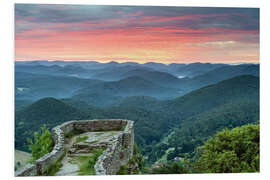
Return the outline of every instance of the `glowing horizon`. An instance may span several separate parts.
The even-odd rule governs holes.
[[[53,61],[57,60],[68,61],[87,61],[108,62],[112,61],[121,62],[136,62],[140,63],[151,62],[158,62],[167,64],[172,63],[190,63],[194,62],[225,63],[238,63],[242,62],[259,63],[259,8],[236,8],[168,7],[124,6],[105,6],[83,5],[59,5],[15,4],[15,61],[21,61],[44,60]]]

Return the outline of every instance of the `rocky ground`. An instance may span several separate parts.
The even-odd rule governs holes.
[[[14,164],[16,168],[16,170],[18,170],[25,166],[27,162],[27,160],[31,158],[31,154],[29,153],[17,150],[15,150],[14,163]]]
[[[66,147],[67,152],[65,156],[62,161],[63,166],[60,169],[55,175],[58,176],[74,176],[78,175],[79,169],[79,164],[78,157],[83,156],[91,156],[91,151],[94,149],[101,148],[106,149],[106,148],[114,138],[115,138],[123,131],[103,131],[99,132],[89,132],[85,133],[75,136],[68,141],[70,142],[67,142]]]

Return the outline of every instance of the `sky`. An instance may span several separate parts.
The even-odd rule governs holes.
[[[125,6],[79,5],[15,4],[15,61],[39,60],[92,61],[107,62],[111,61],[124,62],[129,62],[129,61],[141,63],[149,62],[174,63],[209,62],[218,63],[259,62],[259,8],[226,8],[204,7],[176,7],[154,6]]]

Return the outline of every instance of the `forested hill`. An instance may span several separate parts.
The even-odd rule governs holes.
[[[83,113],[79,111],[79,110],[68,105],[59,100],[52,98],[45,98],[35,102],[27,107],[15,112],[15,147],[19,149],[24,151],[28,150],[26,140],[27,137],[32,137],[34,132],[39,130],[44,123],[47,127],[51,128],[62,123],[67,121],[71,119],[80,119],[84,118]]]
[[[201,88],[186,95],[172,100],[168,100],[164,101],[149,97],[129,97],[126,99],[120,99],[118,103],[111,107],[101,108],[90,106],[83,102],[77,101],[73,99],[60,99],[48,98],[42,99],[19,111],[16,111],[15,122],[15,142],[16,148],[23,150],[27,150],[27,145],[25,139],[32,136],[34,131],[37,131],[44,123],[50,128],[56,125],[72,119],[119,118],[129,119],[135,121],[135,140],[146,155],[150,155],[152,149],[171,129],[178,127],[192,126],[186,122],[196,121],[200,121],[201,117],[208,117],[208,120],[204,118],[200,126],[205,126],[201,129],[208,129],[207,124],[214,124],[217,117],[224,117],[224,123],[235,114],[235,118],[234,123],[217,124],[213,129],[219,129],[224,127],[237,126],[237,121],[243,121],[241,124],[258,120],[257,116],[259,107],[259,78],[251,75],[243,75],[226,80],[216,84]],[[212,132],[202,132],[200,136],[203,138],[208,136]],[[252,109],[256,110],[253,115],[249,113],[253,113]]]
[[[153,147],[145,154],[149,154],[149,162],[154,162],[160,159],[165,156],[165,160],[169,161],[174,159],[176,157],[183,157],[187,154],[193,156],[197,147],[199,146],[211,136],[217,132],[222,130],[225,128],[229,128],[229,129],[251,123],[257,124],[259,120],[259,105],[258,101],[241,100],[231,103],[226,104],[202,113],[197,114],[193,116],[183,119],[181,123],[172,130],[169,135],[165,137],[157,144]]]
[[[183,96],[172,100],[168,100],[162,101],[152,98],[148,97],[134,98],[130,97],[125,99],[120,100],[116,105],[125,106],[143,107],[145,109],[153,111],[162,113],[168,115],[172,115],[184,118],[193,115],[197,113],[206,111],[210,109],[224,104],[229,103],[243,99],[248,100],[252,100],[259,101],[259,78],[255,76],[249,75],[242,75],[226,80],[225,80],[216,84],[210,85],[194,91]]]

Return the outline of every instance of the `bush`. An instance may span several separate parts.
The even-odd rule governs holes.
[[[155,168],[152,169],[152,172],[149,173],[153,174],[181,174],[188,173],[188,171],[185,166],[181,164],[176,162],[172,162],[174,163],[167,164],[163,164],[161,167]]]
[[[31,152],[32,157],[30,160],[30,162],[33,162],[46,154],[52,151],[53,147],[53,140],[51,136],[51,134],[44,124],[41,129],[41,135],[37,132],[34,133],[34,143],[29,137],[27,140],[29,144],[29,148]]]
[[[199,149],[199,158],[195,164],[195,168],[197,172],[204,173],[228,173],[251,172],[259,172],[259,133],[259,125],[247,125],[235,128],[231,130],[226,129],[216,134],[215,138],[211,138]]]
[[[98,157],[102,154],[104,150],[100,148],[98,149],[93,149],[91,153],[93,154],[90,156],[82,156],[78,157],[79,163],[79,171],[78,175],[93,175],[95,174],[94,169],[95,164],[98,159]]]

